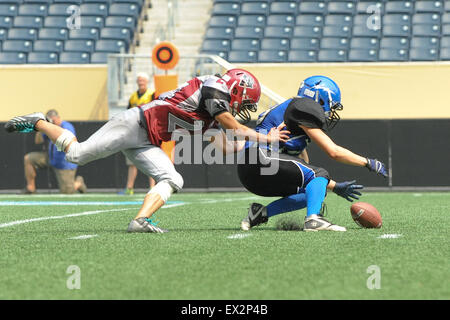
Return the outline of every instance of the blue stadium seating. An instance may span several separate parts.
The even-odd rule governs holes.
[[[435,13],[417,13],[412,16],[412,23],[416,25],[417,24],[440,24],[441,22],[441,17],[439,14]]]
[[[415,4],[415,11],[419,13],[422,12],[430,13],[434,13],[441,14],[444,8],[442,1],[427,0],[429,1],[416,1]]]
[[[127,28],[106,27],[102,29],[100,33],[100,37],[103,39],[122,40],[128,44],[130,40],[131,37],[130,32],[128,28]]]
[[[440,60],[450,60],[450,48],[444,48],[440,50]]]
[[[324,2],[319,2],[307,1],[303,2],[303,0],[300,4],[299,8],[299,12],[303,14],[303,13],[318,14],[325,15],[327,11],[327,4]]]
[[[47,15],[47,6],[42,4],[21,4],[19,8],[18,13],[19,15],[24,16],[38,16],[43,17]]]
[[[64,51],[69,52],[87,52],[92,53],[95,49],[95,41],[91,40],[66,40],[64,44]]]
[[[215,3],[213,7],[212,14],[215,15],[232,15],[237,16],[240,12],[240,4],[236,3],[226,2],[228,3]]]
[[[230,28],[218,27],[214,27],[212,28],[208,28],[208,29],[205,35],[205,38],[210,39],[227,39],[231,40],[234,36],[234,29]]]
[[[304,37],[306,38],[292,38],[291,42],[290,43],[290,49],[293,50],[317,50],[319,49],[320,41],[316,38],[308,38]]]
[[[379,41],[378,38],[370,37],[355,37],[350,40],[350,48],[353,49],[378,49],[379,45]]]
[[[126,44],[124,41],[120,40],[105,40],[101,39],[103,40],[98,40],[95,45],[95,50],[99,52],[110,52],[119,53],[126,50]]]
[[[48,40],[64,40],[68,39],[69,34],[68,29],[64,28],[41,28],[39,31],[39,39]]]
[[[331,1],[333,2],[329,2],[328,7],[328,13],[331,14],[347,14],[352,15],[355,13],[356,9],[355,3],[349,1],[345,2]]]
[[[288,38],[292,37],[293,33],[293,28],[291,27],[271,26],[269,26],[265,28],[264,32],[264,36],[267,38],[280,38],[280,37],[284,38]]]
[[[17,40],[34,40],[36,39],[38,34],[37,29],[29,28],[10,28],[8,31],[8,39]]]
[[[61,52],[59,56],[59,63],[66,64],[86,64],[90,63],[90,57],[89,53],[85,52]]]
[[[294,37],[313,37],[320,38],[322,35],[322,28],[317,26],[295,26],[293,32]]]
[[[347,50],[349,47],[349,42],[350,42],[348,38],[328,37],[323,37],[320,42],[320,49],[338,49]]]
[[[410,15],[406,14],[392,13],[394,14],[387,14],[383,16],[383,25],[393,25],[391,24],[400,25],[406,25],[410,26],[411,22],[411,18]]]
[[[325,37],[350,37],[352,33],[352,31],[351,27],[345,25],[343,26],[332,26],[326,25],[323,29],[322,36]]]
[[[290,46],[290,44],[289,39],[283,38],[268,38],[270,39],[265,39],[261,40],[261,50],[285,50],[283,51],[289,50]]]
[[[282,2],[278,2],[278,1],[270,4],[270,13],[273,14],[273,13],[278,14],[288,14],[292,15],[296,14],[298,9],[298,5],[296,1]]]
[[[267,18],[267,25],[272,26],[291,26],[291,27],[295,25],[295,21],[294,16],[290,15],[282,14],[278,14],[274,15],[269,15]]]
[[[1,4],[0,2],[0,16],[9,16],[13,17],[17,15],[18,13],[18,6],[13,4]]]
[[[256,62],[257,60],[257,52],[255,51],[230,51],[228,55],[228,60],[231,62],[245,62],[249,63]]]
[[[414,25],[413,27],[412,34],[415,36],[440,36],[441,34],[440,25],[438,24],[420,24],[418,25]]]
[[[327,15],[325,19],[325,24],[329,26],[352,26],[352,15],[336,14],[329,15]]]
[[[439,59],[439,50],[431,48],[412,48],[410,51],[410,60],[415,61],[434,61]]]
[[[54,64],[58,63],[58,54],[54,52],[30,52],[28,55],[27,59],[27,63],[34,64]]]
[[[241,50],[248,51],[256,51],[260,50],[260,41],[256,39],[253,39],[249,38],[247,39],[234,39],[231,43],[231,50],[236,51],[243,51]]]
[[[265,27],[266,23],[266,16],[260,15],[240,15],[238,19],[238,25],[241,26],[261,27]],[[222,16],[217,16],[220,17]]]
[[[0,28],[8,28],[12,27],[13,23],[13,18],[9,17],[5,16],[7,17],[0,17]]]
[[[237,24],[237,18],[234,16],[212,16],[209,22],[209,26],[212,27],[232,27],[234,28]],[[113,18],[117,18],[115,17],[109,17],[106,19]]]
[[[128,27],[134,29],[136,25],[134,19],[130,17],[107,17],[105,22],[102,16],[86,16],[82,15],[80,16],[81,20],[81,26],[87,28],[101,28],[106,25],[107,26],[114,26]],[[119,19],[117,20],[112,20],[109,25],[108,23],[108,19]],[[130,24],[126,23],[126,22],[129,18]],[[120,20],[122,19],[120,18],[126,18],[124,19]]]
[[[414,5],[413,1],[388,1],[387,3],[386,1],[385,12],[388,13],[408,13],[408,14],[412,13],[414,9]]]
[[[345,62],[347,59],[347,51],[343,50],[329,49],[321,49],[318,54],[318,61],[323,62]]]
[[[21,64],[26,63],[26,61],[27,57],[25,53],[19,52],[0,52],[0,64]]]
[[[67,28],[67,16],[47,16],[44,21],[44,25],[45,27],[60,28]]]
[[[68,8],[67,4],[59,3],[55,3],[48,6],[48,15],[64,16],[68,16],[67,9]]]
[[[60,40],[35,40],[33,44],[33,51],[36,52],[56,52],[58,53],[64,50],[64,42]]]
[[[14,18],[14,22],[13,27],[26,28],[32,28],[39,29],[43,24],[43,18],[38,16],[17,16]]]
[[[95,40],[99,39],[99,34],[98,29],[94,28],[82,28],[80,29],[74,29],[69,31],[69,38],[72,39],[91,40]]]
[[[372,14],[374,12],[373,10],[369,12],[368,11],[370,8],[371,10],[373,6],[376,6],[381,14],[385,13],[384,12],[384,4],[381,0],[379,1],[361,1],[356,4],[356,12],[359,14],[364,14],[368,13]]]
[[[413,48],[422,48],[427,49],[425,48],[432,49],[439,49],[439,45],[440,43],[439,38],[435,37],[412,37],[410,43],[410,47]]]
[[[405,25],[396,24],[394,25],[385,25],[383,28],[383,36],[388,37],[396,36],[399,37],[409,37],[411,33],[411,29],[409,25],[403,24]]]
[[[135,18],[139,17],[140,9],[136,4],[118,3],[113,3],[109,8],[109,15],[118,16],[131,16]]]
[[[216,51],[214,50],[221,51],[229,51],[231,48],[231,42],[228,40],[221,40],[212,39],[208,40],[205,40],[202,45],[202,51]]]
[[[291,62],[316,62],[317,60],[317,52],[313,50],[290,50],[288,54],[288,61]]]
[[[381,39],[380,44],[380,48],[387,49],[401,49],[405,50],[409,49],[410,43],[408,38],[406,37],[386,37]]]
[[[348,60],[352,62],[373,62],[378,60],[377,51],[378,50],[372,49],[351,49],[349,52],[348,56]]]
[[[450,37],[442,37],[440,43],[441,50],[443,48],[450,48]]]
[[[399,62],[408,60],[408,51],[404,49],[386,49],[382,48],[379,52],[379,60],[382,61],[397,61]]]
[[[244,14],[257,14],[268,15],[269,13],[269,4],[266,2],[246,2],[242,4],[241,9],[241,13]]]
[[[296,25],[299,26],[303,25],[308,26],[315,26],[322,27],[324,23],[324,19],[322,15],[312,14],[299,14],[296,18]]]
[[[107,63],[107,58],[110,53],[106,52],[93,52],[95,53],[91,54],[90,61],[92,63],[100,64],[104,64]]]
[[[353,27],[352,36],[357,37],[380,37],[381,33],[381,29],[369,28],[365,25],[354,25]]]
[[[29,40],[4,40],[2,44],[2,51],[7,52],[27,52],[27,53],[33,50],[33,42]]]
[[[287,60],[287,51],[277,50],[260,50],[258,54],[258,61],[261,62],[273,63],[276,62],[286,62]]]

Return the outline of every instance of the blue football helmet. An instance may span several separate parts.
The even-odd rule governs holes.
[[[306,78],[302,83],[298,91],[298,96],[313,99],[321,105],[325,113],[328,130],[333,129],[340,119],[340,118],[337,112],[343,109],[343,105],[341,103],[341,94],[338,85],[331,79],[325,76],[316,75]]]

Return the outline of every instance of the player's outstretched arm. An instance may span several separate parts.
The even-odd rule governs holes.
[[[268,144],[278,141],[286,142],[289,138],[288,134],[291,133],[286,130],[282,130],[281,131],[282,127],[274,128],[266,135],[257,132],[252,129],[241,124],[228,112],[223,112],[214,118],[221,124],[223,128],[234,131],[234,135],[240,138],[247,140],[255,141]]]
[[[300,126],[311,139],[331,158],[337,161],[342,163],[356,166],[367,167],[371,171],[375,172],[384,176],[387,177],[387,174],[385,166],[382,162],[375,159],[371,159],[363,157],[354,153],[353,152],[334,143],[333,140],[320,129],[318,128],[310,128],[300,125]]]
[[[353,202],[353,198],[354,199],[358,200],[359,198],[362,194],[357,190],[365,188],[363,187],[365,186],[355,184],[356,180],[351,181],[337,182],[333,180],[330,180],[328,185],[327,188],[328,189],[332,191],[338,195],[351,202]]]

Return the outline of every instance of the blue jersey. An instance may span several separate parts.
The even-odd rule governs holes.
[[[286,110],[292,99],[289,99],[284,102],[265,111],[258,116],[257,125],[255,131],[266,134],[273,128],[278,127],[284,120],[284,115]],[[307,146],[311,139],[304,133],[303,134],[291,135],[289,140],[285,143],[280,141],[280,151],[285,153],[294,154],[298,154],[302,152]],[[246,148],[252,144],[250,143],[246,143]]]
[[[77,165],[73,163],[68,162],[65,158],[65,153],[61,151],[58,151],[55,145],[50,141],[46,135],[44,135],[44,138],[49,141],[48,142],[49,161],[51,166],[57,169],[69,170],[76,169]],[[75,135],[77,134],[76,133],[74,128],[72,124],[66,121],[62,121],[61,126],[64,129],[66,129],[70,131]]]

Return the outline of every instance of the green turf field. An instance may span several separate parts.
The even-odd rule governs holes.
[[[278,231],[275,227],[280,216],[271,219],[269,223],[246,233],[239,230],[240,220],[245,216],[249,203],[255,201],[267,204],[271,199],[254,196],[248,193],[182,193],[173,196],[167,206],[155,215],[162,225],[172,231],[166,234],[127,234],[125,230],[144,195],[124,196],[93,194],[82,196],[37,195],[29,196],[0,195],[0,299],[450,299],[450,193],[365,193],[361,200],[374,204],[383,215],[383,228],[374,230],[361,229],[352,220],[349,211],[350,203],[332,194],[327,196],[328,214],[330,221],[348,227],[345,233],[327,232],[308,233],[299,231]],[[369,290],[367,268],[374,265],[380,268],[380,289]],[[67,280],[74,275],[66,273],[71,265],[79,266],[81,289],[67,289]],[[303,211],[283,215],[292,219],[303,219]]]

